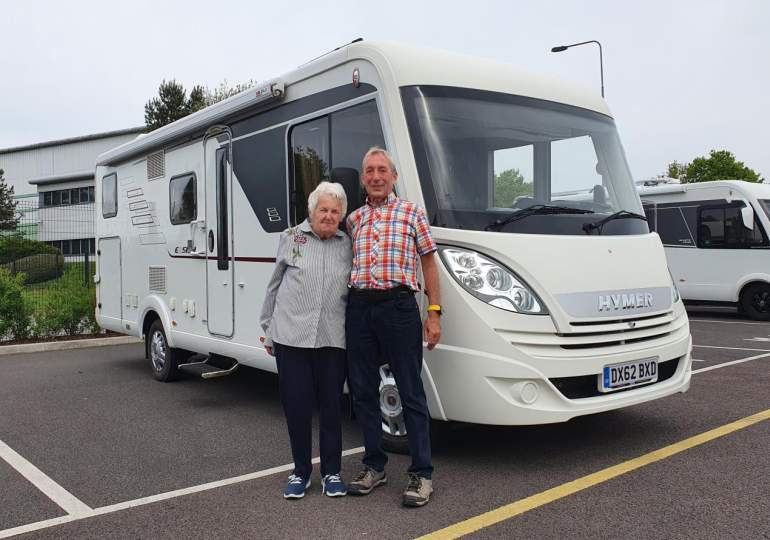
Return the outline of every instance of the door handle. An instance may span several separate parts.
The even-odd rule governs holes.
[[[214,248],[214,234],[213,230],[210,229],[208,235],[208,242],[209,252],[213,252]]]

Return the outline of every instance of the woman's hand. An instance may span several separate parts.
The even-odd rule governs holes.
[[[274,352],[273,347],[269,346],[265,346],[265,349],[269,355],[274,356],[275,356]]]

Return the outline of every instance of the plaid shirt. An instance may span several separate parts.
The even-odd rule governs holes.
[[[437,250],[436,245],[432,237],[427,217],[423,209],[414,203],[400,199],[391,193],[383,206],[375,207],[368,202],[350,214],[347,221],[348,230],[353,242],[353,264],[349,286],[360,289],[386,289],[404,285],[415,291],[419,290],[417,279],[417,255],[423,256]]]

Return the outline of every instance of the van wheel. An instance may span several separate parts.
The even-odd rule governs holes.
[[[741,307],[746,314],[752,319],[766,321],[770,320],[770,284],[766,283],[756,283],[745,288],[741,295],[740,302]]]
[[[146,345],[154,377],[159,381],[165,382],[169,382],[177,379],[180,375],[178,368],[180,361],[181,351],[169,347],[166,335],[161,321],[158,319],[153,322],[146,336]]]
[[[383,447],[386,451],[399,454],[409,454],[408,440],[402,405],[395,379],[387,363],[380,367],[380,385],[379,390],[383,437]]]

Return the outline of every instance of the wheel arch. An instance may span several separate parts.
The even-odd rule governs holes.
[[[736,301],[740,303],[744,293],[748,288],[756,284],[770,284],[770,276],[766,275],[752,275],[747,277],[743,283],[738,287],[738,293]]]
[[[160,320],[163,326],[166,335],[166,339],[169,347],[175,347],[173,332],[171,330],[173,326],[171,317],[163,302],[157,296],[151,295],[146,298],[144,304],[141,317],[141,335],[146,340],[146,336],[149,329],[155,320]]]

